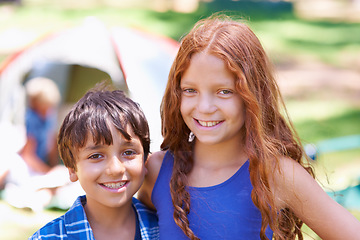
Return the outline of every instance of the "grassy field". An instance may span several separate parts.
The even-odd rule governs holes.
[[[0,64],[8,56],[16,50],[35,40],[42,35],[55,30],[78,25],[88,16],[95,16],[109,26],[120,25],[141,28],[179,40],[192,26],[199,19],[219,10],[231,10],[226,12],[243,16],[250,24],[263,43],[278,70],[298,69],[308,62],[320,63],[339,72],[345,70],[357,73],[360,68],[360,23],[350,23],[339,21],[311,21],[298,18],[293,12],[292,6],[287,3],[273,8],[255,3],[247,4],[229,1],[213,1],[207,4],[202,4],[197,11],[189,13],[182,13],[171,11],[160,12],[147,8],[123,8],[111,6],[102,6],[77,8],[71,5],[65,5],[72,1],[52,0],[54,1],[29,0],[23,2],[23,7],[16,7],[6,4],[0,5]],[[320,85],[311,85],[313,94],[285,94],[285,102],[299,134],[304,143],[318,143],[326,139],[356,134],[360,134],[360,94],[348,88],[325,88]],[[24,239],[45,223],[57,216],[64,212],[54,210],[37,213],[12,208],[0,200],[0,238],[9,240]],[[349,171],[360,164],[360,149],[353,149],[344,151],[332,152],[320,155],[318,160],[314,164],[319,180],[330,188],[338,184],[344,176],[350,176]],[[5,41],[15,33],[19,33],[18,38],[13,38],[7,46]],[[318,237],[305,227],[309,235],[307,239]],[[360,220],[360,211],[351,210],[356,217]],[[300,75],[296,74],[297,79],[303,80]],[[360,79],[354,79],[355,83],[359,83]],[[344,81],[340,74],[339,81]],[[314,84],[318,79],[314,78]],[[286,86],[282,90],[287,91]]]
[[[43,212],[39,213],[35,213],[28,210],[21,209],[17,209],[10,206],[6,203],[0,199],[0,238],[5,240],[22,240],[26,239],[34,233],[38,229],[48,222],[64,213],[63,211],[47,210]]]

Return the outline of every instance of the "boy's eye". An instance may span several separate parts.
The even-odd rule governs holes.
[[[132,150],[127,150],[123,152],[123,155],[126,156],[131,156],[136,155],[136,152]]]
[[[100,154],[93,154],[88,158],[91,159],[97,159],[102,158],[102,155]]]

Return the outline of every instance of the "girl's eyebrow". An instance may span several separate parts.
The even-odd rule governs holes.
[[[186,78],[182,77],[180,82],[180,86],[182,84],[192,84],[192,80],[190,78]]]

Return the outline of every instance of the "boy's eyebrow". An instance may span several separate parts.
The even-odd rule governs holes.
[[[120,143],[123,145],[128,146],[132,146],[136,145],[133,140],[133,139],[129,140],[124,140]]]
[[[82,150],[87,151],[96,150],[101,148],[105,146],[109,146],[107,144],[103,144],[101,143],[99,144],[94,144],[86,147]],[[126,146],[132,146],[136,145],[133,140],[134,139],[129,140],[123,139],[120,144]]]
[[[105,145],[101,144],[97,144],[95,145],[91,145],[84,148],[83,150],[86,151],[96,150],[103,147]]]

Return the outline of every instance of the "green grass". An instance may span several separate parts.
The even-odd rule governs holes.
[[[360,107],[348,102],[337,99],[333,100],[306,100],[288,101],[287,106],[291,119],[292,119],[301,139],[306,143],[316,143],[322,140],[356,134],[360,134]]]
[[[0,199],[0,231],[1,239],[12,240],[22,240],[26,239],[30,236],[37,230],[45,224],[50,221],[64,213],[63,211],[51,210],[47,210],[43,212],[39,213],[35,213],[28,210],[21,209],[17,209],[10,206],[6,203]]]
[[[353,149],[344,151],[333,152],[329,153],[325,153],[319,157],[319,161],[318,162],[323,165],[326,166],[329,172],[335,171],[336,169],[346,165],[350,165],[355,162],[359,162],[360,160],[360,150],[358,147],[357,149]]]
[[[264,45],[276,59],[280,63],[285,62],[290,58],[305,56],[309,56],[326,63],[331,64],[336,66],[347,67],[339,58],[355,58],[360,49],[360,23],[340,23],[305,21],[294,18],[295,19],[279,20],[256,21],[252,24],[259,35]]]
[[[327,141],[332,139],[355,135],[360,135],[360,108],[352,103],[335,99],[326,101],[320,100],[288,101],[287,106],[289,114],[301,139],[304,144],[314,144],[325,148],[326,152],[319,151],[319,155],[314,165],[317,177],[325,185],[330,185],[326,182],[335,183],[338,179],[332,179],[332,174],[336,172],[343,173],[346,177],[346,171],[349,171],[352,165],[360,166],[360,148],[346,149],[347,145],[343,146],[344,150],[330,152],[329,146],[333,143],[327,143],[330,145],[322,145]],[[346,140],[339,140],[336,147],[346,144]],[[360,173],[356,173],[358,177]],[[349,178],[355,176],[348,176]]]

